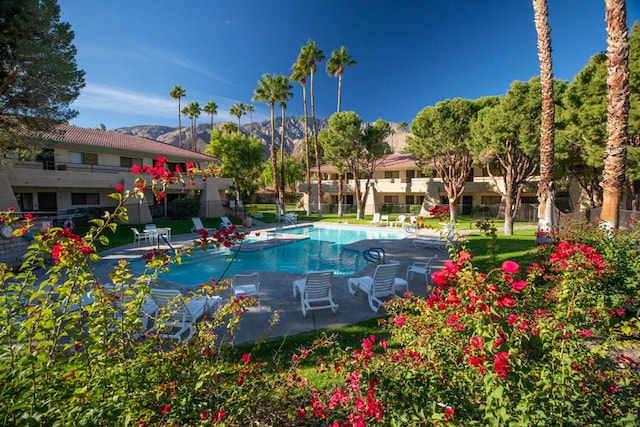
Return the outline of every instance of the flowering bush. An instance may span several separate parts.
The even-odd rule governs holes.
[[[450,214],[449,209],[450,208],[446,206],[436,205],[428,211],[431,217],[436,218],[437,218],[441,221],[444,221],[448,219]]]

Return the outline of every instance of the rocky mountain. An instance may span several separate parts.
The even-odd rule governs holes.
[[[179,146],[179,132],[177,127],[146,125],[135,126],[113,129],[112,131],[130,135],[140,136]],[[285,117],[285,149],[288,154],[303,154],[304,142],[304,122],[298,117]],[[271,141],[271,125],[269,120],[242,125],[242,133],[256,137],[263,141],[265,146],[265,159],[269,156],[269,148]],[[390,123],[394,132],[387,140],[392,147],[393,152],[400,153],[406,144],[407,129],[401,129],[398,123]],[[210,123],[196,125],[195,139],[196,151],[203,152],[210,140],[211,130]],[[181,129],[183,148],[191,149],[193,142],[191,133],[187,122]],[[275,143],[279,149],[281,141],[281,118],[275,118]],[[328,127],[328,119],[316,119],[316,126],[318,131]],[[224,123],[214,123],[215,128],[223,127]]]

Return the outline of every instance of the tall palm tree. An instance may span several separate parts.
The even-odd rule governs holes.
[[[327,62],[326,69],[329,76],[338,77],[338,87],[337,108],[337,112],[340,112],[341,106],[341,98],[342,80],[345,69],[347,67],[356,65],[356,63],[347,52],[346,48],[343,46],[339,49],[333,51],[331,56]],[[344,175],[342,171],[338,171],[338,216],[342,217],[343,214],[342,209],[343,209],[342,202],[343,195]]]
[[[316,159],[317,179],[317,190],[318,218],[322,219],[322,189],[320,164],[321,160],[319,154],[319,149],[316,120],[315,115],[315,101],[314,78],[317,67],[317,64],[321,63],[324,59],[323,51],[319,48],[313,40],[309,40],[307,45],[303,46],[300,54],[309,71],[310,75],[311,108],[312,114],[312,129],[314,140],[314,146]]]
[[[181,98],[186,97],[186,92],[181,86],[177,85],[170,91],[170,97],[178,100],[178,112],[179,134],[179,147],[182,148],[181,125]]]
[[[281,124],[281,143],[280,148],[281,152],[280,189],[281,214],[285,214],[285,166],[284,162],[285,152],[285,112],[288,100],[293,97],[292,88],[287,77],[281,75],[277,77],[277,82],[278,88],[277,99],[280,104],[282,121]]]
[[[238,121],[238,132],[240,132],[240,122],[241,116],[246,114],[246,108],[245,104],[241,103],[237,103],[233,105],[229,111],[229,115],[230,114],[237,117]]]
[[[605,14],[607,25],[607,36],[608,101],[608,120],[607,125],[608,139],[604,154],[604,167],[602,183],[603,193],[603,202],[601,220],[608,229],[615,229],[619,227],[619,213],[625,176],[627,149],[630,140],[627,135],[630,91],[629,80],[630,74],[628,65],[629,51],[628,31],[626,23],[627,17],[625,0],[605,0]]]
[[[251,104],[249,104],[245,106],[245,111],[249,113],[250,117],[250,133],[252,136],[253,130],[253,122],[252,115],[254,111],[254,106]]]
[[[275,195],[277,200],[279,200],[279,193],[277,175],[277,160],[275,146],[275,104],[278,100],[278,76],[265,73],[258,82],[258,86],[254,91],[252,101],[265,102],[271,107],[271,137],[270,152],[273,176],[275,187]]]
[[[192,140],[192,151],[196,151],[196,120],[199,116],[202,110],[197,102],[193,101],[187,104],[187,106],[182,109],[182,114],[189,117],[190,121],[191,134]]]
[[[541,117],[540,172],[538,191],[539,208],[538,215],[538,232],[549,232],[555,223],[553,212],[555,205],[555,187],[553,178],[555,125],[554,120],[555,112],[554,97],[551,41],[547,0],[533,0],[533,5],[538,41],[538,51],[540,66],[540,71],[542,107]]]
[[[290,80],[301,84],[303,92],[304,116],[305,151],[306,167],[306,179],[308,196],[306,206],[306,212],[307,216],[311,216],[311,189],[310,174],[309,133],[306,89],[306,83],[309,72],[307,65],[301,57],[302,52],[298,57],[297,62],[293,64],[292,69],[293,71],[290,77]]]
[[[338,89],[337,108],[337,112],[341,112],[341,98],[342,80],[345,69],[345,67],[350,67],[357,64],[347,52],[346,48],[343,46],[339,49],[333,51],[331,57],[328,59],[326,67],[328,75],[333,77],[338,76]]]
[[[213,132],[213,119],[214,115],[217,115],[217,111],[218,107],[216,103],[212,100],[211,100],[203,107],[202,111],[210,115],[211,119],[211,132]]]

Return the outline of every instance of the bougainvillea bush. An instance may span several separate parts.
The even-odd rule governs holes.
[[[493,271],[481,272],[474,268],[472,255],[462,250],[435,273],[428,298],[409,295],[386,303],[388,315],[380,321],[386,340],[374,335],[364,337],[359,348],[336,348],[317,365],[313,376],[308,375],[308,356],[331,342],[323,338],[290,354],[274,354],[272,358],[289,361],[285,369],[257,357],[253,350],[236,355],[232,345],[233,334],[250,300],[229,298],[229,303],[197,324],[194,338],[188,343],[161,340],[155,333],[147,333],[138,312],[154,285],[156,275],[196,249],[241,244],[245,233],[238,229],[210,234],[203,230],[190,249],[176,253],[157,250],[146,255],[147,272],[135,277],[124,259],[111,272],[111,282],[133,297],[125,301],[107,292],[92,271],[99,258],[95,250],[116,226],[115,221],[127,222],[125,202],[152,190],[160,201],[168,185],[187,183],[199,175],[211,175],[188,164],[186,172],[165,170],[166,159],[159,159],[153,167],[134,166],[135,188],[129,191],[119,185],[112,196],[119,202],[113,213],[105,213],[84,237],[65,229],[33,230],[35,218],[4,213],[0,219],[16,228],[15,236],[32,231],[34,240],[19,272],[0,265],[0,425],[186,426],[191,425],[363,426],[452,425],[635,425],[638,421],[640,386],[637,357],[615,347],[623,338],[636,336],[638,241],[625,249],[600,240],[623,238],[588,230],[565,230],[554,237],[556,244],[540,248],[540,262],[525,267],[509,260]],[[225,281],[217,278],[204,285],[194,297],[225,293]]]

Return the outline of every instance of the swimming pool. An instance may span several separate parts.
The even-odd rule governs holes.
[[[375,229],[311,226],[299,228],[293,232],[303,234],[310,238],[295,242],[251,252],[241,252],[225,274],[227,278],[244,271],[250,270],[277,271],[304,274],[309,271],[333,270],[335,275],[351,275],[363,268],[367,263],[360,252],[347,249],[344,246],[357,241],[369,239],[384,240],[402,239],[409,235],[403,230]],[[208,282],[213,278],[220,278],[228,264],[227,258],[236,252],[232,249],[212,249],[205,252],[196,249],[192,257],[183,256],[181,265],[171,265],[170,271],[161,273],[159,278],[187,285],[197,285]],[[131,262],[134,271],[142,272],[144,268],[144,260]]]

